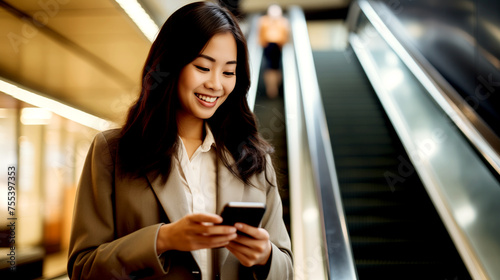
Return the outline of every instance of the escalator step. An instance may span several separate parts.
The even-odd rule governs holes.
[[[367,238],[365,242],[352,242],[351,245],[353,250],[359,259],[376,259],[388,261],[400,261],[417,263],[438,263],[441,257],[443,257],[442,254],[432,254],[432,248],[428,248],[429,244],[424,240],[417,241],[413,240],[402,241],[398,240],[390,240],[376,241],[378,238]]]
[[[359,157],[343,157],[335,162],[343,168],[369,167],[377,166],[388,167],[392,167],[398,164],[397,160],[396,160],[391,157],[376,156],[378,157],[361,158]]]
[[[355,183],[345,183],[343,189],[343,196],[345,197],[354,196],[361,193],[363,197],[368,197],[371,195],[381,195],[386,196],[392,192],[390,188],[385,184],[362,183],[357,182]]]
[[[377,156],[377,157],[394,154],[395,150],[391,146],[383,145],[375,145],[371,146],[363,145],[356,146],[350,145],[337,145],[333,148],[338,148],[338,152],[336,155],[341,157],[345,155],[352,157],[364,155],[368,156]],[[382,172],[377,175],[383,174],[383,169]]]

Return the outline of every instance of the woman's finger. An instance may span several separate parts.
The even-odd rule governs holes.
[[[226,243],[226,244],[233,240],[237,237],[237,236],[238,235],[235,233],[227,235],[209,236],[199,236],[197,237],[195,242],[203,246],[207,246],[211,247],[216,246],[222,243]]]
[[[255,265],[255,260],[258,259],[254,256],[253,258],[251,251],[244,252],[246,248],[240,244],[233,242],[229,242],[229,244],[225,246],[240,262],[243,266],[249,267]]]
[[[224,226],[200,224],[194,223],[196,224],[191,224],[189,228],[191,228],[186,232],[191,232],[195,234],[210,236],[213,235],[226,235],[234,233],[237,231],[235,227],[231,226]]]
[[[238,230],[242,232],[247,234],[255,239],[263,240],[267,240],[269,239],[269,235],[267,231],[265,229],[253,227],[249,225],[241,223],[236,223],[235,226]]]
[[[219,215],[207,213],[194,213],[196,214],[191,214],[185,217],[189,220],[189,221],[197,223],[210,223],[217,224],[222,222],[222,218]]]

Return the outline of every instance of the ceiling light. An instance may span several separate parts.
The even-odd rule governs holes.
[[[52,117],[52,112],[46,109],[42,108],[23,108],[21,114],[21,123],[25,125],[47,125],[49,124]]]
[[[151,42],[153,42],[159,30],[159,28],[149,15],[143,8],[136,0],[115,0],[134,22],[138,27]]]
[[[0,79],[0,91],[15,98],[24,102],[49,111],[68,119],[99,131],[105,130],[114,127],[118,126],[114,123],[87,113],[54,100],[40,95],[40,94],[22,88],[10,82]]]

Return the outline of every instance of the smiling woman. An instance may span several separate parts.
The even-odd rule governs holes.
[[[132,278],[179,279],[292,279],[292,257],[289,237],[282,218],[282,206],[277,187],[276,176],[270,159],[271,147],[257,132],[255,117],[248,107],[246,96],[250,84],[247,48],[245,39],[233,15],[224,8],[210,2],[196,2],[183,7],[174,13],[163,26],[151,49],[144,68],[142,88],[138,99],[130,108],[127,120],[121,129],[105,131],[96,136],[89,152],[81,177],[76,199],[68,265],[68,273],[72,279],[105,279],[126,275]],[[245,201],[265,203],[267,209],[260,228],[238,223],[234,225],[222,225],[221,210],[230,201]],[[247,235],[238,235],[237,230]]]
[[[231,33],[221,33],[215,35],[211,38],[202,52],[195,60],[184,67],[181,71],[178,83],[178,91],[181,108],[177,114],[177,121],[179,134],[185,146],[189,158],[191,158],[196,149],[201,143],[204,120],[210,118],[218,108],[227,98],[234,88],[236,83],[235,74],[237,50],[236,43]]]

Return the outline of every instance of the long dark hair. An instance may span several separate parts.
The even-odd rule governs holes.
[[[266,169],[266,154],[272,153],[272,147],[258,135],[255,116],[248,107],[246,96],[250,85],[247,44],[234,16],[228,11],[215,3],[205,2],[195,2],[182,7],[169,17],[163,26],[152,46],[145,64],[142,77],[143,83],[139,98],[130,108],[126,122],[122,129],[118,147],[118,155],[121,168],[127,174],[140,176],[152,171],[159,173],[167,178],[178,143],[178,130],[176,121],[176,112],[180,107],[177,91],[178,81],[181,69],[195,59],[215,34],[229,32],[234,36],[237,46],[236,84],[234,90],[211,118],[207,120],[215,138],[217,155],[228,168],[245,183],[249,183],[249,177]]]

